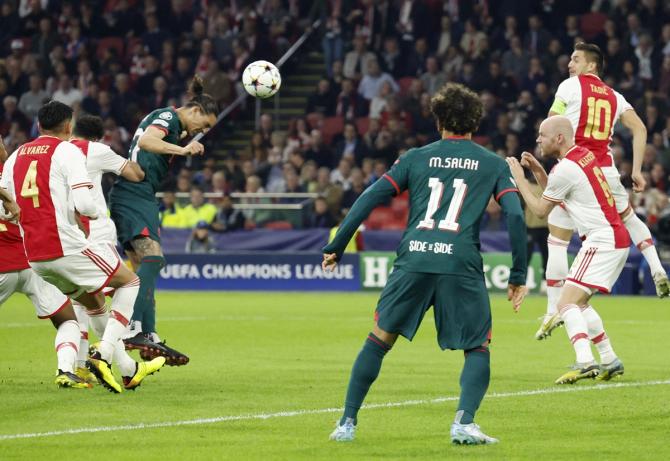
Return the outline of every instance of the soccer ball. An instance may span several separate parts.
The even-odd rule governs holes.
[[[273,64],[267,61],[259,60],[248,65],[244,71],[242,77],[242,82],[245,89],[251,96],[263,99],[273,96],[279,89],[281,85],[281,76],[277,67]]]

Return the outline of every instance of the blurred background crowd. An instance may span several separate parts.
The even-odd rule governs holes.
[[[123,155],[141,118],[155,108],[182,104],[189,79],[195,74],[203,76],[206,88],[224,107],[238,96],[241,71],[255,59],[275,60],[318,18],[321,22],[304,51],[321,53],[325,72],[308,99],[303,116],[293,118],[282,131],[269,113],[263,115],[246,148],[222,152],[215,149],[200,163],[175,169],[162,197],[165,227],[208,229],[219,232],[259,227],[272,219],[261,212],[236,208],[235,192],[306,192],[318,194],[299,223],[289,223],[289,227],[333,227],[366,187],[377,179],[405,150],[439,139],[430,111],[430,98],[446,81],[462,82],[480,93],[486,110],[475,140],[502,156],[519,156],[523,150],[534,152],[537,125],[547,114],[558,84],[568,76],[567,64],[575,41],[596,42],[606,54],[604,81],[624,95],[647,125],[648,138],[643,167],[649,185],[645,193],[630,195],[637,211],[655,232],[657,221],[668,214],[670,158],[670,3],[658,0],[266,0],[254,1],[234,0],[3,0],[0,13],[0,133],[10,151],[36,134],[35,114],[44,100],[52,98],[103,118],[106,130],[105,142]],[[632,152],[630,134],[618,126],[611,146],[625,186],[631,187]],[[482,225],[490,230],[502,226],[498,208],[493,202]],[[404,223],[382,218],[378,227],[401,227]],[[220,198],[205,199],[206,192],[220,192]],[[175,198],[175,192],[189,193],[187,200]],[[300,201],[283,197],[283,203]],[[403,201],[390,207],[407,207]]]

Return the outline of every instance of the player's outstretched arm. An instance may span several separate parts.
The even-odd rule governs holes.
[[[523,285],[518,285],[508,284],[508,301],[511,301],[515,312],[518,312],[525,297],[528,292],[528,288]]]
[[[324,267],[334,267],[333,263],[326,264],[325,255],[335,255],[335,261],[339,260],[346,246],[362,222],[367,218],[374,208],[383,203],[396,192],[395,187],[386,178],[380,178],[371,186],[357,199],[340,225],[336,234],[332,241],[323,248],[324,258]]]
[[[646,186],[646,182],[641,172],[642,164],[647,141],[647,130],[645,125],[634,110],[627,110],[622,113],[621,118],[623,125],[631,131],[633,136],[633,165],[631,177],[633,184],[633,188],[634,192],[643,192]]]
[[[510,168],[511,173],[518,187],[519,191],[522,195],[529,209],[537,216],[541,218],[547,217],[555,205],[556,204],[543,198],[535,196],[529,184],[524,175],[523,168],[517,159],[509,156],[506,160]]]
[[[133,161],[128,161],[123,168],[120,175],[125,179],[132,182],[140,182],[145,178],[145,173],[139,164]]]
[[[527,240],[526,235],[527,231],[526,227],[524,214],[519,197],[516,193],[506,193],[500,199],[500,204],[506,219],[512,253],[512,266],[510,270],[509,284],[515,286],[521,286],[525,285],[527,270]]]
[[[166,142],[162,139],[166,136],[166,133],[160,129],[150,125],[138,140],[138,147],[144,150],[155,154],[187,156],[190,155],[202,155],[204,152],[204,146],[197,141],[193,141],[184,147]]]
[[[2,215],[4,219],[11,221],[17,221],[20,216],[20,209],[18,205],[12,198],[8,192],[4,189],[0,188],[0,201],[2,206],[0,206],[0,215]]]

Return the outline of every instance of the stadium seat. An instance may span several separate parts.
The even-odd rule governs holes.
[[[373,210],[368,219],[365,223],[366,228],[375,230],[380,229],[385,229],[387,228],[386,224],[396,219],[394,211],[389,207],[380,207]]]
[[[262,226],[266,229],[281,230],[289,230],[293,229],[293,225],[288,221],[271,221],[266,223]]]
[[[97,47],[96,54],[99,59],[103,58],[103,53],[105,49],[111,48],[115,49],[119,58],[123,60],[124,52],[124,42],[122,38],[118,37],[104,37],[99,40]]]
[[[339,116],[333,117],[328,117],[323,120],[321,128],[323,140],[326,145],[330,144],[335,136],[342,133],[344,129],[344,121],[343,117]]]
[[[356,127],[358,132],[361,136],[368,132],[369,124],[370,122],[368,117],[362,117],[357,119],[356,120]]]
[[[584,39],[589,40],[595,38],[598,34],[604,30],[604,25],[608,17],[606,14],[599,12],[591,12],[581,16],[580,21],[580,29]]]
[[[403,77],[398,80],[398,84],[400,88],[400,94],[403,95],[407,94],[412,83],[415,79],[414,77]]]
[[[489,144],[490,140],[488,136],[473,136],[472,141],[482,146],[485,146]]]
[[[409,202],[407,192],[404,193],[397,197],[392,200],[391,207],[393,211],[396,218],[402,218],[406,216],[408,212],[409,206]]]
[[[306,120],[308,125],[310,129],[320,129],[324,118],[323,114],[318,112],[311,112],[313,113],[308,113],[306,116]]]

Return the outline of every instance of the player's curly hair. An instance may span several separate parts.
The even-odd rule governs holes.
[[[473,91],[464,85],[455,83],[448,83],[437,92],[431,100],[431,111],[436,119],[440,131],[445,130],[458,135],[463,135],[475,132],[479,125],[483,111],[483,106],[479,96]]]
[[[196,75],[192,80],[189,86],[188,91],[193,98],[184,107],[198,107],[205,115],[212,114],[217,115],[219,112],[219,108],[217,102],[208,94],[204,93],[204,87],[202,79],[200,76]]]

